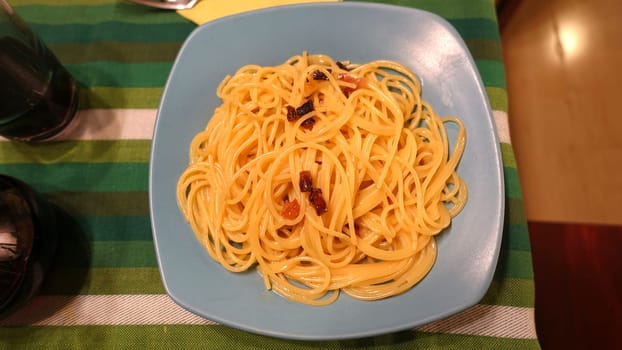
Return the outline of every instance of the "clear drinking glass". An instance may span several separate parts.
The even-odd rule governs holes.
[[[10,139],[26,141],[41,141],[53,139],[58,136],[71,125],[74,120],[78,106],[78,88],[73,78],[48,48],[16,13],[6,0],[0,0],[0,135]]]

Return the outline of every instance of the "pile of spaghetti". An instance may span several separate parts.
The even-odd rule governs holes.
[[[376,61],[360,65],[336,61],[325,55],[308,55],[304,53],[276,66],[247,65],[222,81],[216,92],[223,104],[216,108],[206,128],[195,136],[190,146],[190,163],[178,181],[177,194],[178,205],[201,243],[213,258],[230,271],[241,272],[256,266],[268,288],[294,301],[315,305],[326,305],[336,300],[340,291],[360,300],[376,300],[399,294],[409,289],[426,275],[435,261],[437,248],[434,237],[445,228],[465,204],[468,189],[456,172],[465,144],[465,130],[460,120],[453,117],[439,117],[421,97],[421,86],[414,74],[401,64],[391,61]],[[458,131],[455,146],[450,150],[445,123],[455,123]]]

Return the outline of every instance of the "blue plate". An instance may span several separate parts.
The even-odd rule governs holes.
[[[174,301],[191,312],[220,323],[252,332],[279,337],[312,340],[343,339],[375,335],[412,328],[453,314],[477,303],[487,290],[494,272],[501,240],[504,208],[504,192],[500,151],[492,114],[482,81],[472,58],[462,39],[452,26],[436,15],[418,10],[386,5],[351,3],[324,3],[271,8],[220,19],[197,28],[185,42],[172,69],[160,103],[153,139],[150,170],[150,209],[155,246],[165,288]],[[247,64],[276,65],[305,50],[311,53],[325,53],[336,59],[362,63],[377,59],[390,59],[404,63],[417,73],[423,84],[423,97],[442,115],[456,115],[464,122],[467,132],[467,147],[458,171],[467,182],[470,194],[467,205],[439,239],[438,258],[433,268],[423,281],[404,294],[383,300],[370,302],[359,301],[342,294],[337,302],[327,307],[314,307],[294,303],[266,290],[258,273],[232,274],[213,261],[199,243],[177,207],[175,192],[177,180],[187,165],[189,144],[194,135],[205,127],[212,112],[220,103],[215,94],[217,86],[224,76]]]

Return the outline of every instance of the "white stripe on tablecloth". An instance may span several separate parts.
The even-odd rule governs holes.
[[[151,139],[157,112],[157,109],[88,109],[79,111],[78,120],[76,127],[58,139],[65,140],[91,140],[140,139]],[[507,112],[499,111],[494,110],[493,114],[499,137],[499,141],[503,143],[511,143]],[[0,141],[6,141],[6,139],[0,137]]]
[[[0,321],[0,326],[13,326],[26,325],[49,326],[106,325],[144,325],[165,324],[212,325],[216,323],[195,315],[178,306],[168,295],[159,294],[155,295],[90,295],[68,296],[37,296],[15,313]],[[449,318],[416,328],[417,331],[440,333],[528,339],[536,339],[533,308],[491,305],[476,305]]]
[[[89,295],[67,296],[37,296],[28,303],[4,320],[0,320],[0,326],[13,325],[64,326],[91,325],[141,325],[164,324],[215,324],[215,323],[191,313],[176,304],[167,294],[150,294],[148,295]]]
[[[445,319],[428,324],[417,328],[418,331],[438,333],[462,334],[469,335],[476,335],[507,338],[536,339],[537,337],[535,329],[534,308],[478,304],[464,311]]]
[[[103,140],[126,139],[151,139],[153,133],[157,109],[91,109],[87,110],[81,110],[78,115],[78,122],[75,128],[68,133],[62,136],[61,139],[82,140]]]
[[[157,111],[157,109],[87,109],[78,111],[76,123],[67,131],[57,138],[59,140],[117,140],[148,139],[152,138]],[[0,137],[0,140],[5,141],[7,140]]]
[[[506,143],[511,144],[510,131],[509,125],[508,114],[503,111],[498,111],[493,111],[493,115],[495,122],[497,131],[498,133],[500,143]],[[468,136],[468,129],[467,131],[467,138]]]

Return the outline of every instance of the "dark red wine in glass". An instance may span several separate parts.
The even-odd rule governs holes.
[[[10,139],[26,141],[42,141],[54,138],[65,132],[74,119],[78,106],[78,90],[75,81],[54,55],[7,4],[0,6],[0,135]]]
[[[56,224],[56,216],[53,207],[26,184],[10,176],[0,175],[0,318],[9,315],[36,293],[43,280],[48,268],[51,264],[56,250],[58,235]]]

